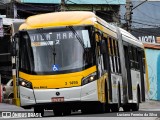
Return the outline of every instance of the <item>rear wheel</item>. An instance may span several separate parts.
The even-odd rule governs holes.
[[[118,104],[112,104],[111,107],[111,111],[114,112],[118,112],[119,110]]]
[[[130,109],[131,109],[129,104],[125,105],[123,105],[123,110],[126,112],[130,111]]]

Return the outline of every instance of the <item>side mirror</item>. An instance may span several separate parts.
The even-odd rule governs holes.
[[[105,40],[101,40],[100,43],[100,52],[103,54],[105,54],[107,50],[107,48]]]
[[[17,32],[13,37],[13,39],[11,43],[11,47],[10,50],[11,56],[16,56],[17,55],[18,47],[18,43],[17,45],[19,38],[19,34]]]

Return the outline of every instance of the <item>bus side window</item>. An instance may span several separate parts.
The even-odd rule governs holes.
[[[134,62],[133,51],[133,47],[131,46],[129,46],[129,53],[130,63],[130,67],[133,68],[134,68]]]
[[[113,65],[114,71],[116,74],[117,71],[116,66],[117,68],[116,57],[115,45],[115,41],[116,40],[112,39],[112,50],[113,52],[112,56],[113,60]]]
[[[133,53],[133,57],[134,69],[137,69],[137,57],[136,48],[134,46],[132,50],[134,51],[132,51]]]
[[[118,42],[119,41],[115,40],[115,44],[116,58],[116,63],[117,73],[121,73],[121,69],[120,60],[119,51]]]
[[[137,48],[135,48],[135,59],[136,69],[139,70],[140,69],[139,65],[138,54]]]
[[[113,52],[112,48],[113,50],[112,45],[112,38],[109,37],[108,39],[108,43],[109,55],[109,59],[110,63],[109,61],[110,64],[111,72],[114,72],[114,67],[113,56]]]
[[[108,52],[107,47],[108,49],[107,44],[107,39],[104,37],[103,39],[105,40],[106,48],[105,52],[106,50],[106,52],[102,54],[103,58],[104,70],[107,71],[108,69],[108,64],[107,66],[108,58]]]

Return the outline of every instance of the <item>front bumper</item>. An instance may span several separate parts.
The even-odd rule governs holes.
[[[47,104],[47,105],[50,104],[54,105],[59,104],[70,103],[75,102],[79,104],[80,102],[80,104],[84,102],[91,101],[98,101],[97,80],[83,86],[67,88],[55,89],[34,89],[34,90],[26,88],[20,86],[20,94],[21,106],[23,107],[27,106],[31,106]],[[51,99],[52,97],[64,97],[64,102],[54,103],[53,103]],[[57,96],[56,93],[58,92],[61,93]]]

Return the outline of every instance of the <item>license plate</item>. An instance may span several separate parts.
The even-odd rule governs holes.
[[[51,100],[53,102],[63,102],[64,101],[64,97],[52,97]]]

